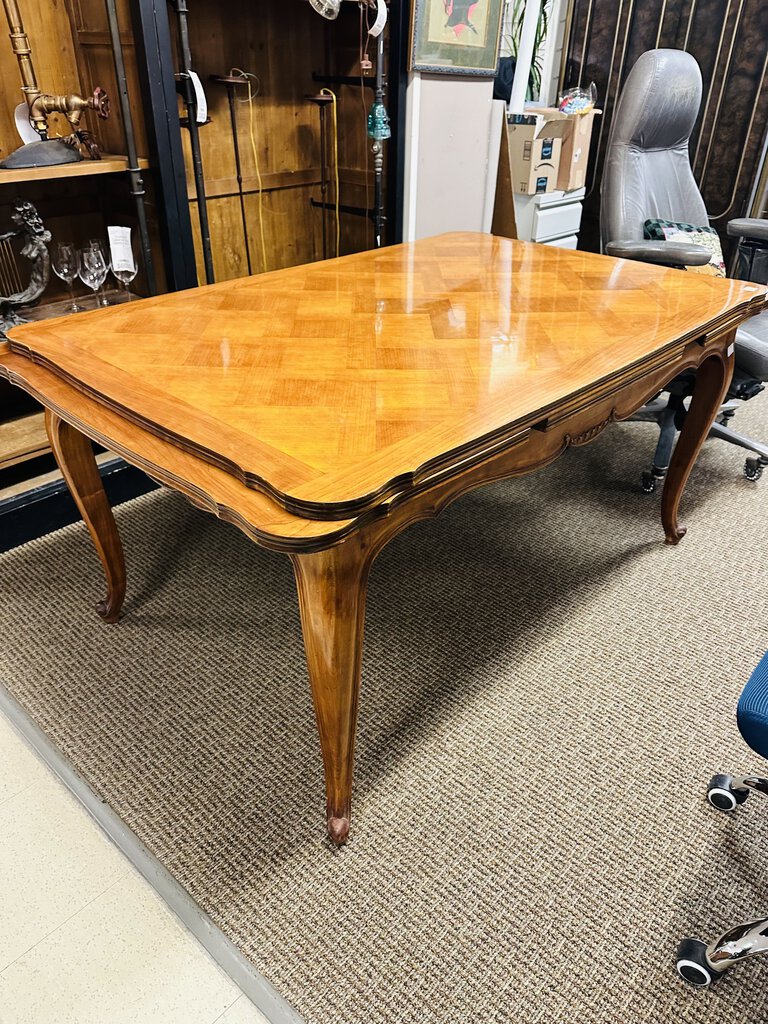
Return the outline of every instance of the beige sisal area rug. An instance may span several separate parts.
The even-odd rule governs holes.
[[[655,439],[651,428],[625,424],[541,473],[467,495],[435,522],[416,525],[384,552],[374,569],[369,602],[352,842],[336,853],[325,840],[321,771],[289,563],[163,491],[118,510],[130,572],[129,603],[121,625],[103,627],[91,610],[102,584],[83,526],[71,527],[0,558],[0,679],[82,773],[309,1024],[754,1024],[768,1018],[768,963],[749,962],[709,994],[686,989],[672,971],[676,943],[685,932],[710,937],[724,925],[768,911],[768,803],[753,799],[732,819],[708,809],[701,795],[713,770],[768,770],[738,737],[733,715],[740,688],[768,644],[768,478],[755,485],[741,478],[742,455],[716,442],[707,446],[684,503],[689,535],[677,550],[663,547],[657,496],[642,496],[635,482]],[[768,398],[760,397],[741,416],[742,425],[768,437]]]

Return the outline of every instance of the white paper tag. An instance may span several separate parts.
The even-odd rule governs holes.
[[[29,107],[26,102],[22,102],[17,105],[14,112],[16,126],[18,133],[24,144],[39,141],[40,137],[30,123],[29,114]]]
[[[387,12],[386,0],[378,0],[378,9],[376,18],[372,26],[369,31],[369,35],[375,37],[379,36],[383,30],[386,24],[388,11]]]
[[[729,357],[734,354],[735,350],[735,344],[732,343],[732,344],[728,346],[726,354],[728,358]]]
[[[112,269],[117,272],[133,272],[136,268],[131,243],[131,228],[122,226],[108,226],[108,232]]]
[[[195,92],[197,112],[196,113],[196,120],[198,124],[204,124],[207,120],[207,100],[199,77],[195,71],[188,70],[188,74],[192,80]]]

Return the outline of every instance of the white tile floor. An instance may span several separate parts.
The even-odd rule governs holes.
[[[103,835],[85,811],[0,715],[0,1024],[267,1024],[266,1019],[228,978],[117,849]]]

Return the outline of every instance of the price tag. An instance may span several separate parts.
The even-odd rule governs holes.
[[[40,137],[30,123],[29,114],[29,106],[25,101],[17,105],[14,112],[16,128],[24,144],[39,141]]]
[[[196,122],[203,125],[207,120],[207,100],[199,77],[195,71],[187,70],[194,87],[196,100]]]
[[[130,227],[114,226],[107,226],[109,240],[112,269],[117,272],[133,272],[136,268],[131,243],[131,231]]]

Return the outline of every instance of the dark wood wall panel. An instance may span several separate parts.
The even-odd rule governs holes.
[[[727,245],[725,227],[728,220],[748,213],[755,180],[760,171],[768,121],[768,0],[574,0],[563,85],[596,83],[599,104],[604,111],[592,138],[591,167],[580,242],[583,248],[599,250],[599,185],[615,101],[635,61],[642,53],[657,46],[684,49],[693,55],[701,67],[704,87],[701,111],[691,142],[692,163],[712,221]]]

